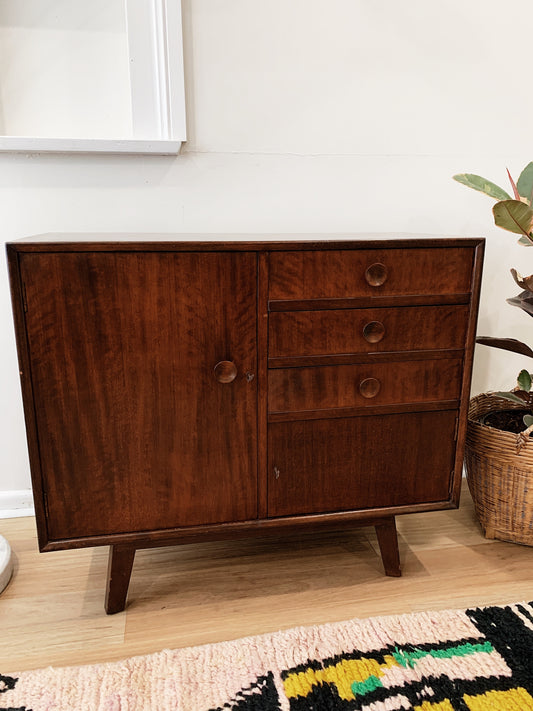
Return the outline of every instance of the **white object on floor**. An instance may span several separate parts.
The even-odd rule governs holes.
[[[7,586],[11,578],[13,571],[13,561],[11,549],[6,539],[0,535],[0,595]]]

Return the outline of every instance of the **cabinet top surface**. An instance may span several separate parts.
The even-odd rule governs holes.
[[[280,234],[270,233],[253,234],[248,233],[71,233],[47,233],[23,238],[7,243],[8,248],[18,252],[35,251],[196,251],[208,250],[253,251],[315,249],[359,249],[378,248],[451,247],[458,246],[473,247],[484,243],[484,238],[469,238],[438,235],[402,233],[363,233],[359,234],[335,233],[322,234],[312,233],[303,234],[293,233]]]

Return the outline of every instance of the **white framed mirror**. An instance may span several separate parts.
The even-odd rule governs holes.
[[[0,150],[31,152],[87,152],[177,154],[186,137],[182,29],[180,0],[75,0],[0,0]]]

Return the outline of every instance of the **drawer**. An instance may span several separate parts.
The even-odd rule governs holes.
[[[404,307],[387,308],[318,310],[314,311],[274,312],[269,315],[269,357],[290,357],[332,354],[387,352],[421,350],[463,349],[465,339],[469,310],[467,305],[450,306]]]
[[[425,361],[410,361],[394,363],[365,364],[271,369],[268,375],[268,409],[270,413],[357,407],[428,402],[459,399],[461,390],[462,360],[456,358]]]
[[[449,488],[455,461],[455,447],[454,436],[457,411],[447,411],[276,423],[268,426],[268,516],[278,516],[412,505],[449,500]]]
[[[298,300],[410,295],[438,295],[466,293],[470,292],[474,249],[469,247],[435,247],[435,248],[336,250],[329,251],[271,252],[269,263],[269,300]]]

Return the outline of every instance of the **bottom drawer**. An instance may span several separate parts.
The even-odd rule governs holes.
[[[268,513],[270,517],[301,514],[401,506],[449,500],[455,456],[455,435],[457,410],[389,415],[275,423],[269,425],[268,446]]]

